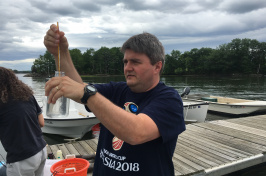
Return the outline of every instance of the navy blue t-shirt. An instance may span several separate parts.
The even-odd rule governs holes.
[[[162,137],[145,143],[137,145],[131,145],[117,138],[108,130],[102,125],[98,145],[94,169],[94,176],[101,176],[138,175],[167,176],[174,175],[174,169],[172,161],[173,152],[174,152],[178,136],[181,133],[185,130],[185,125],[183,115],[183,106],[182,101],[177,91],[161,82],[154,88],[148,92],[140,93],[135,93],[131,91],[125,82],[115,83],[110,81],[110,84],[99,84],[95,85],[100,93],[118,106],[122,108],[126,106],[125,110],[131,106],[132,112],[136,114],[143,113],[149,116],[156,124]]]
[[[46,143],[43,138],[42,133],[38,119],[38,115],[43,112],[42,111],[33,95],[29,101],[10,101],[4,104],[0,104],[0,128],[1,130],[0,135],[0,139],[3,146],[7,153],[6,160],[7,158],[7,163],[11,163],[23,160],[35,155],[45,147]]]

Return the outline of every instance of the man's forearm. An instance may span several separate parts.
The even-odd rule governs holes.
[[[143,114],[136,115],[131,113],[127,112],[121,108],[115,105],[99,93],[96,93],[96,95],[91,96],[88,100],[87,104],[89,108],[107,129],[113,134],[122,140],[132,145],[143,143],[154,139],[160,136],[158,129],[156,125],[153,120],[149,117]]]
[[[68,50],[65,52],[61,52],[60,59],[60,71],[64,71],[66,76],[67,76],[76,81],[80,83],[84,83],[83,82],[73,63],[69,52]],[[56,62],[57,70],[59,70],[58,63],[59,62]],[[54,57],[57,58],[57,56]]]

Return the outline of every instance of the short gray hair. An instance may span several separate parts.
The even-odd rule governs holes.
[[[165,58],[165,54],[163,45],[162,44],[155,35],[145,32],[144,32],[141,34],[135,35],[131,37],[125,42],[121,48],[121,52],[124,53],[125,53],[126,50],[129,49],[133,50],[134,52],[146,54],[149,58],[152,65],[154,65],[158,62],[161,61],[162,63],[162,68],[160,71],[160,73],[162,73],[164,65]]]

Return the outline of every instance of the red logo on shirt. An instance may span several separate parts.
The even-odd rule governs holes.
[[[112,141],[112,146],[115,151],[120,150],[124,142],[125,141],[121,140],[115,136]]]

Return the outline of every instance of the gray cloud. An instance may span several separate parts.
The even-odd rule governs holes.
[[[222,3],[220,9],[225,11],[229,13],[236,14],[241,14],[250,12],[260,10],[258,9],[262,9],[266,7],[266,1],[260,0],[251,0],[253,1],[248,0],[236,1],[231,1],[227,0]]]
[[[167,0],[133,0],[129,1],[115,0],[77,0],[73,1],[69,0],[60,0],[56,1],[48,0],[22,0],[18,1],[12,0],[0,2],[0,61],[22,60],[32,58],[37,58],[44,53],[46,49],[43,45],[43,38],[50,25],[59,21],[60,25],[60,30],[64,31],[70,43],[70,48],[78,48],[83,51],[90,48],[98,49],[102,46],[111,47],[120,47],[127,38],[135,34],[145,31],[155,34],[161,40],[165,47],[168,54],[174,49],[182,52],[187,51],[193,48],[210,47],[214,48],[222,44],[230,42],[233,38],[248,38],[255,39],[266,42],[266,17],[266,0],[242,0],[238,1],[226,0],[175,0],[171,1]]]
[[[100,5],[96,4],[94,3],[96,2],[82,1],[77,1],[79,2],[75,2],[73,5],[79,9],[86,10],[84,11],[96,12],[100,12],[101,8]]]

